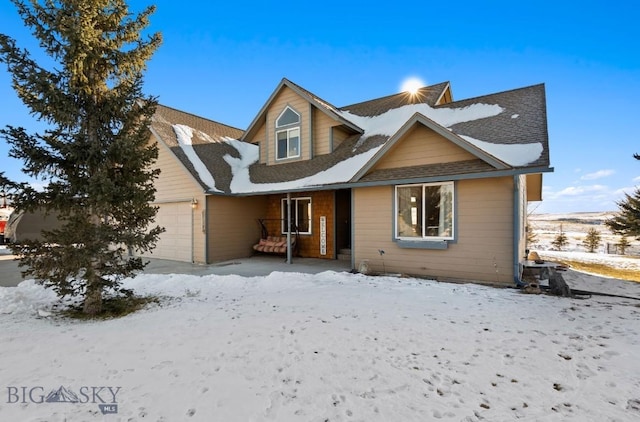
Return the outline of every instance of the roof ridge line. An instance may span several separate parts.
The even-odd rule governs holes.
[[[215,120],[195,114],[191,112],[181,110],[173,107],[158,103],[158,106],[169,109],[176,112],[184,114],[213,123],[220,125],[225,126],[229,128],[243,132],[246,130]]]
[[[495,96],[517,91],[529,89],[541,86],[545,87],[545,83],[538,83],[522,87],[514,88],[488,94],[456,100],[449,103],[434,106],[434,108],[439,108],[450,107],[458,103],[462,102],[466,102],[483,98]]]
[[[344,106],[338,107],[339,110],[344,111],[350,107],[356,106],[370,102],[383,100],[389,98],[405,93],[407,93],[404,91],[396,93],[374,98],[367,100],[362,101]],[[444,81],[442,82],[426,86],[419,88],[419,90],[425,89],[429,89],[435,87],[439,85],[447,84],[451,83],[448,81]]]

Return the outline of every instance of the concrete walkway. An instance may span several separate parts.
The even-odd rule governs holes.
[[[229,275],[233,274],[247,277],[267,275],[275,271],[309,273],[313,274],[331,270],[336,271],[350,271],[350,261],[304,258],[294,258],[292,264],[287,264],[281,256],[256,255],[252,257],[205,265],[174,261],[154,259],[149,259],[149,263],[144,272],[150,274]],[[572,289],[576,289],[625,296],[640,299],[640,283],[608,278],[586,274],[571,270],[561,272],[567,283]],[[23,280],[18,265],[13,256],[0,254],[0,286],[7,287],[17,286]]]
[[[207,265],[156,259],[148,259],[149,263],[143,272],[150,274],[178,274],[207,275],[211,274],[222,275],[229,275],[233,274],[247,277],[267,275],[275,271],[308,273],[313,274],[331,270],[336,271],[350,271],[350,262],[337,260],[305,258],[293,258],[292,264],[287,264],[283,258],[279,256],[256,255],[251,257]],[[0,286],[7,287],[17,286],[23,280],[18,263],[12,255],[0,255]]]
[[[275,271],[286,272],[296,272],[313,274],[328,271],[350,271],[350,262],[330,259],[298,258],[292,258],[292,264],[287,264],[285,260],[279,256],[256,255],[251,257],[206,265],[155,259],[149,259],[149,263],[144,272],[150,274],[171,274],[176,273],[198,275],[207,275],[211,274],[222,275],[237,275],[246,277],[267,275]]]

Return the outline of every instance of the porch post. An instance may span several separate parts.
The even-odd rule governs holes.
[[[292,265],[292,260],[291,239],[291,194],[287,192],[287,263]]]

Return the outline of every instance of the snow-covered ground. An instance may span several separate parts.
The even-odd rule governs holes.
[[[640,281],[640,257],[636,257],[616,255],[600,253],[578,252],[576,251],[570,252],[546,250],[547,251],[540,251],[539,254],[543,259],[556,260],[561,260],[566,259],[580,262],[607,265],[615,268],[626,269],[632,271],[638,271],[638,281]]]
[[[564,275],[571,287],[621,295],[629,298],[594,296],[585,300],[521,294],[518,290],[440,283],[424,280],[326,272],[321,274],[275,273],[265,277],[162,275],[145,274],[126,281],[126,287],[162,298],[160,304],[121,319],[92,322],[69,321],[56,317],[51,309],[60,306],[54,294],[28,280],[13,288],[0,288],[0,378],[4,383],[0,400],[0,420],[41,421],[180,421],[421,421],[430,420],[473,421],[639,421],[640,417],[640,299],[640,284],[567,271]],[[640,258],[581,251],[580,236],[607,216],[585,214],[561,216],[538,216],[533,225],[539,235],[537,249],[544,259],[565,259],[601,263],[640,272]],[[548,250],[559,220],[573,242],[566,252]],[[9,258],[9,251],[0,245],[0,259]]]
[[[0,288],[0,378],[4,384],[0,407],[1,420],[20,421],[323,421],[514,421],[640,421],[640,300],[594,296],[583,300],[524,294],[516,290],[331,272],[314,275],[276,272],[264,277],[163,275],[146,274],[125,282],[138,293],[162,296],[161,304],[117,320],[83,322],[64,320],[48,315],[57,298],[29,280],[14,288]],[[640,284],[623,282],[623,291],[638,297]],[[56,402],[35,403],[49,396]]]

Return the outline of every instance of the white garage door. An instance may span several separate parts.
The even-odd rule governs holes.
[[[185,202],[181,203],[167,203],[158,205],[159,208],[156,217],[156,224],[165,228],[165,232],[161,234],[155,249],[150,253],[143,255],[150,258],[164,259],[191,262],[192,260],[192,211],[190,203]]]

